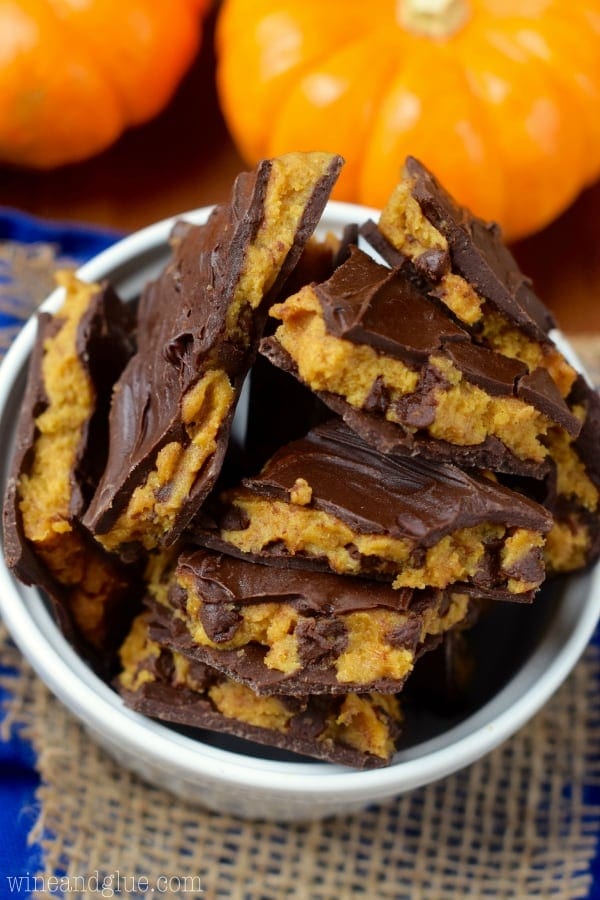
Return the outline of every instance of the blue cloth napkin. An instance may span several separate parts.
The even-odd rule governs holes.
[[[18,734],[13,734],[10,740],[0,742],[0,898],[8,894],[12,883],[16,895],[26,896],[27,891],[18,889],[19,882],[23,887],[26,883],[17,879],[35,875],[41,868],[40,849],[35,845],[28,845],[27,837],[37,817],[35,793],[38,782],[33,751],[27,742]],[[121,235],[115,231],[68,223],[44,221],[15,210],[0,207],[0,242],[11,241],[27,244],[49,243],[55,246],[57,255],[82,263],[114,243]],[[13,327],[20,319],[0,310],[0,330]],[[4,715],[6,691],[0,686],[0,721]],[[0,272],[0,280],[9,287],[9,273]],[[0,658],[0,675],[11,675]],[[18,311],[18,296],[14,296],[14,308]]]

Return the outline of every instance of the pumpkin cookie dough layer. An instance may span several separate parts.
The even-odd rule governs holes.
[[[580,418],[582,425],[579,435],[574,439],[564,434],[554,434],[549,445],[553,468],[546,480],[548,493],[543,502],[553,514],[554,522],[545,550],[546,563],[550,573],[573,571],[597,559],[600,554],[600,458],[598,450],[600,446],[600,398],[596,390],[590,387],[583,377],[579,376],[571,392],[569,401],[575,414]]]
[[[276,364],[292,373],[345,418],[351,427],[384,452],[417,452],[437,459],[450,458],[455,462],[506,471],[540,474],[547,456],[546,437],[552,428],[566,429],[574,437],[580,430],[580,421],[572,415],[547,372],[541,368],[530,374],[525,364],[474,343],[466,330],[458,325],[443,307],[420,292],[402,272],[381,266],[357,248],[325,283],[309,285],[271,310],[271,315],[282,321],[273,337],[262,340],[261,351]]]
[[[305,439],[291,443],[276,453],[255,478],[243,480],[242,486],[223,493],[216,511],[214,531],[207,526],[195,534],[199,543],[227,552],[278,565],[305,565],[345,574],[377,576],[392,581],[395,588],[443,588],[460,583],[513,600],[529,600],[544,578],[541,547],[552,523],[549,513],[536,503],[485,478],[472,476],[450,465],[429,463],[421,459],[384,456],[371,448],[340,422],[333,422],[313,430]]]
[[[8,564],[24,583],[41,585],[52,596],[63,629],[70,636],[78,635],[94,647],[103,648],[113,637],[109,634],[117,608],[134,594],[120,562],[109,557],[81,526],[79,521],[105,463],[106,425],[111,389],[133,351],[131,314],[110,288],[79,282],[73,275],[61,276],[66,292],[63,308],[55,315],[40,313],[38,333],[29,369],[28,381],[19,424],[15,456],[4,505],[4,541]]]
[[[393,755],[401,721],[399,702],[394,696],[377,693],[311,697],[259,696],[246,686],[203,664],[170,650],[149,635],[151,620],[146,614],[137,618],[121,650],[122,669],[117,686],[126,704],[139,712],[165,721],[234,735],[248,740],[325,760],[358,768],[369,768],[389,764]],[[160,633],[160,628],[154,624],[152,631]]]
[[[444,633],[465,620],[471,604],[465,592],[394,590],[387,584],[309,570],[289,569],[284,575],[276,568],[201,550],[182,553],[168,588],[167,605],[153,615],[169,630],[169,647],[210,665],[243,682],[259,694],[282,694],[296,695],[370,691],[399,692],[411,671],[418,656],[439,641]]]
[[[404,267],[434,295],[448,307],[460,322],[473,331],[479,340],[500,353],[521,360],[532,373],[538,368],[547,370],[564,398],[568,395],[577,375],[547,334],[555,324],[549,311],[532,290],[530,281],[519,269],[513,256],[504,244],[498,226],[484,222],[456,203],[430,172],[416,159],[409,157],[406,161],[401,182],[394,190],[375,228],[372,222],[362,229],[364,236],[391,265]]]
[[[139,348],[116,387],[110,415],[109,461],[84,521],[104,547],[125,556],[174,542],[204,500],[219,474],[226,448],[231,420],[244,376],[252,362],[269,301],[277,296],[318,222],[341,165],[341,158],[325,153],[294,153],[263,162],[252,172],[237,176],[230,203],[215,208],[205,226],[182,225],[175,230],[173,258],[157,281],[147,286],[141,299],[138,318]]]

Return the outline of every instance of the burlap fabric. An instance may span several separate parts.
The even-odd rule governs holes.
[[[0,662],[15,672],[2,680],[11,694],[3,725],[4,737],[16,727],[32,742],[41,779],[36,824],[30,837],[42,846],[44,865],[32,882],[32,897],[160,896],[232,900],[341,900],[356,897],[386,900],[441,900],[448,898],[580,898],[598,896],[591,873],[600,829],[600,807],[594,803],[600,795],[600,649],[592,644],[566,683],[532,722],[491,755],[452,777],[356,815],[303,824],[246,822],[190,806],[122,769],[91,741],[86,732],[46,690],[0,628]],[[585,337],[573,340],[591,372],[600,374],[598,343]],[[50,876],[61,875],[64,893],[58,895]]]
[[[8,348],[21,327],[23,322],[52,290],[55,286],[54,273],[57,267],[70,268],[74,266],[73,260],[57,255],[57,248],[51,244],[43,243],[24,244],[16,241],[5,241],[0,244],[0,314],[4,314],[9,320],[0,327],[0,358]]]

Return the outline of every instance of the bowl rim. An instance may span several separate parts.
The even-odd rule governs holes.
[[[263,759],[216,747],[174,731],[167,726],[126,708],[117,694],[88,668],[62,635],[35,588],[23,587],[7,568],[3,553],[0,562],[0,614],[19,649],[52,692],[95,734],[167,771],[194,781],[200,775],[229,786],[250,787],[290,797],[308,794],[331,800],[343,791],[349,800],[376,799],[400,793],[447,776],[490,752],[524,725],[543,706],[572,670],[591,638],[600,615],[600,564],[569,579],[571,590],[587,595],[575,623],[570,622],[565,603],[559,603],[555,618],[539,645],[506,684],[474,713],[443,733],[444,745],[436,749],[437,737],[415,745],[408,754],[403,753],[387,767],[358,771],[324,762],[294,762]],[[77,275],[88,282],[101,279],[141,255],[163,246],[174,223],[182,218],[202,223],[214,207],[206,206],[161,220],[123,238],[78,269]],[[25,369],[35,334],[35,316],[30,318],[12,344],[0,366],[0,419],[5,415],[14,386]],[[377,214],[377,210],[338,201],[328,202],[321,226],[335,228]],[[53,312],[60,304],[64,289],[56,288],[40,307]],[[557,332],[553,337],[582,370],[568,342]],[[532,684],[530,669],[536,661],[549,664]],[[506,697],[516,693],[516,698],[506,706]],[[526,689],[519,695],[521,682]]]

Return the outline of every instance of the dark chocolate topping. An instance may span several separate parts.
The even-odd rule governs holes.
[[[124,702],[138,712],[163,721],[232,735],[254,743],[277,747],[287,751],[361,769],[387,765],[390,760],[359,751],[343,743],[330,740],[319,740],[329,718],[336,714],[343,699],[334,696],[296,698],[280,697],[281,701],[293,712],[286,731],[279,731],[249,724],[238,719],[226,716],[217,710],[206,691],[210,684],[218,684],[224,680],[222,673],[203,665],[204,679],[198,679],[195,671],[194,677],[201,689],[195,690],[172,682],[168,674],[168,665],[154,667],[155,680],[145,682],[135,691],[128,691],[117,685]],[[398,724],[390,721],[388,726],[393,740],[398,734]],[[163,648],[161,658],[171,656],[171,651]],[[259,755],[256,749],[249,748],[251,755]]]
[[[312,506],[338,517],[360,533],[386,533],[398,538],[407,538],[427,547],[437,543],[442,536],[462,528],[488,522],[528,528],[546,533],[552,524],[548,513],[536,503],[486,479],[469,474],[449,464],[434,464],[419,458],[385,457],[365,443],[342,423],[332,422],[311,431],[305,439],[291,443],[276,453],[258,476],[243,482],[251,492],[275,498],[287,499],[297,479],[304,478],[312,488]]]
[[[367,343],[382,352],[417,364],[424,361],[448,342],[469,340],[468,334],[451,319],[449,315],[422,294],[399,272],[380,265],[357,248],[351,248],[350,258],[339,267],[328,281],[313,288],[320,301],[327,329],[330,334],[358,343]]]
[[[408,157],[404,166],[410,181],[411,192],[425,216],[448,241],[453,267],[459,273],[484,297],[511,320],[534,338],[545,339],[548,332],[555,324],[550,312],[532,290],[531,282],[520,270],[513,256],[503,242],[499,227],[492,223],[486,223],[458,205],[426,167],[413,157]]]
[[[76,348],[79,362],[91,380],[94,403],[90,419],[83,425],[74,468],[71,473],[69,509],[72,527],[87,545],[90,558],[105,558],[106,554],[80,525],[79,520],[86,498],[95,484],[105,460],[106,436],[106,413],[113,384],[133,350],[131,314],[109,285],[104,285],[93,293],[77,327]],[[95,657],[95,651],[83,642],[75,626],[69,607],[70,592],[67,586],[59,584],[33,546],[25,536],[20,508],[19,479],[30,472],[38,433],[34,421],[48,406],[49,401],[45,390],[42,367],[45,342],[56,336],[63,323],[59,310],[57,314],[42,313],[38,314],[38,329],[29,364],[26,388],[22,403],[10,476],[7,481],[3,509],[3,538],[6,561],[16,576],[26,584],[40,586],[52,600],[54,615],[63,634],[98,668],[104,663]],[[133,586],[129,587],[127,573],[112,560],[114,578],[113,595],[123,608],[129,604],[122,595],[128,594],[133,603],[139,591]],[[112,617],[112,626],[107,622],[107,644],[119,638],[122,617],[108,601],[103,615]]]
[[[135,316],[131,305],[122,302],[110,284],[104,284],[100,292],[93,296],[81,319],[77,332],[77,351],[80,362],[87,372],[94,387],[95,405],[90,419],[84,428],[78,452],[78,458],[72,480],[73,495],[71,505],[73,515],[80,516],[91,498],[106,464],[108,448],[108,419],[113,386],[117,381],[135,350]]]
[[[34,445],[37,435],[34,419],[48,406],[48,400],[44,386],[42,368],[45,340],[55,335],[60,322],[47,313],[40,313],[38,317],[36,337],[29,363],[26,386],[17,427],[16,442],[9,477],[7,481],[3,507],[3,536],[4,552],[7,565],[23,583],[40,585],[52,595],[59,594],[58,586],[25,537],[21,512],[19,507],[20,499],[18,484],[21,475],[29,473],[33,462]],[[59,609],[61,629],[66,632],[67,620],[66,613]]]
[[[408,259],[405,255],[395,248],[379,229],[377,225],[372,219],[368,219],[359,226],[359,233],[378,254],[384,260],[395,269],[399,269],[407,265]]]
[[[517,385],[517,392],[519,397],[539,410],[567,431],[571,436],[576,437],[581,431],[581,422],[571,412],[568,406],[563,399],[554,381],[546,369],[539,367],[532,372],[520,378]]]
[[[218,606],[225,616],[233,606],[239,608],[250,603],[283,602],[293,605],[301,614],[320,615],[342,614],[374,608],[407,609],[415,593],[411,589],[396,590],[384,583],[330,573],[290,569],[283,578],[281,572],[268,566],[258,565],[236,558],[203,550],[182,553],[178,563],[178,573],[192,578],[199,597],[207,606]]]
[[[459,370],[464,374],[465,378],[483,388],[488,394],[501,396],[513,393],[516,381],[528,373],[527,366],[515,359],[501,355],[478,345],[462,342],[446,346],[446,353]]]
[[[549,376],[542,369],[530,376],[524,363],[474,343],[468,333],[456,323],[447,309],[419,291],[408,278],[404,269],[392,270],[380,265],[357,248],[352,248],[350,258],[336,270],[329,280],[313,288],[320,302],[328,332],[337,337],[372,346],[378,351],[403,360],[409,365],[422,365],[433,355],[441,353],[450,358],[468,380],[494,395],[519,397],[574,434],[578,433],[580,424],[572,414]],[[400,423],[423,428],[431,422],[399,418]]]
[[[145,288],[140,304],[138,322],[139,346],[116,389],[110,415],[110,446],[107,467],[86,516],[86,523],[95,533],[106,533],[124,509],[134,488],[153,470],[160,448],[174,441],[186,446],[189,440],[181,418],[181,402],[187,390],[199,381],[208,368],[224,369],[238,393],[254,353],[265,313],[264,307],[244,324],[249,343],[236,343],[226,336],[227,313],[244,267],[247,250],[263,221],[265,198],[273,161],[262,161],[254,171],[237,176],[230,203],[215,207],[206,224],[179,230],[171,261],[159,278]],[[276,295],[296,263],[305,244],[317,224],[342,161],[335,156],[326,175],[318,183],[299,224],[294,243],[263,305]],[[233,408],[220,430],[217,449],[198,477],[166,542],[172,542],[203,501],[218,476],[225,450]]]

